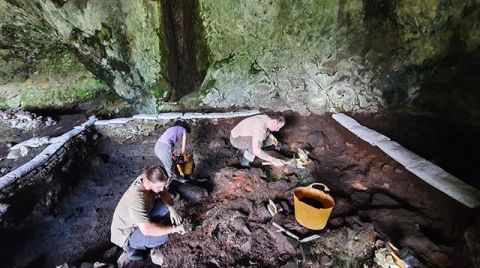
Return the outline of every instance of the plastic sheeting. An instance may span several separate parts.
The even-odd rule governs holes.
[[[0,178],[0,191],[4,188],[9,185],[44,163],[52,156],[67,142],[72,138],[78,135],[83,132],[87,128],[93,126],[93,125],[97,119],[93,116],[86,122],[81,125],[76,127],[70,131],[65,133],[58,137],[52,138],[53,140],[51,144],[44,149],[41,153],[36,156],[31,160],[18,168],[12,171]]]
[[[401,164],[408,170],[429,184],[461,203],[471,208],[479,207],[480,203],[480,190],[465,183],[436,165],[412,152],[406,149],[396,142],[391,140],[387,137],[375,131],[360,125],[357,121],[342,113],[332,115],[333,118],[344,127],[365,141],[374,146],[377,146],[388,155]]]
[[[119,118],[108,120],[99,120],[95,122],[95,125],[108,125],[123,124],[127,123],[132,120],[161,120],[184,119],[184,120],[191,119],[223,119],[239,117],[250,116],[255,115],[261,113],[257,110],[249,110],[247,111],[236,112],[214,113],[182,113],[174,112],[170,113],[152,114],[137,114],[132,117],[128,118]]]

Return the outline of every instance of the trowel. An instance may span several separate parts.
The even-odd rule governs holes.
[[[285,165],[289,167],[300,168],[298,169],[303,169],[306,167],[304,166],[308,164],[312,161],[309,159],[308,152],[300,148],[298,148],[298,152],[295,154],[299,157],[297,158],[294,153],[293,159],[292,159],[285,161]],[[262,165],[273,165],[272,163],[268,162],[263,162]]]

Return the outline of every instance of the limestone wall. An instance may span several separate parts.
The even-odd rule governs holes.
[[[353,0],[279,0],[243,1],[225,0],[169,1],[83,0],[79,1],[59,0],[0,0],[2,16],[0,20],[0,57],[3,63],[0,69],[3,90],[18,79],[25,82],[43,68],[36,68],[47,59],[54,63],[52,55],[73,60],[71,72],[88,80],[68,79],[80,87],[76,94],[66,94],[68,99],[85,98],[107,85],[141,112],[184,109],[248,107],[281,110],[291,109],[302,113],[334,111],[372,111],[388,109],[435,113],[469,122],[479,122],[478,106],[480,95],[475,87],[480,81],[475,72],[480,66],[480,28],[478,19],[480,3],[476,0],[369,1]],[[22,103],[9,101],[16,90],[0,97],[0,105],[11,107]],[[15,75],[25,68],[30,70],[22,79]],[[59,89],[76,87],[62,87],[61,83],[45,81]],[[34,87],[34,91],[40,91],[43,87]],[[84,74],[87,70],[94,75]]]

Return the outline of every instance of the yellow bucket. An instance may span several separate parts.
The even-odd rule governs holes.
[[[192,174],[193,170],[193,158],[191,154],[185,153],[183,155],[183,161],[182,161],[176,165],[180,175],[183,176],[187,176]]]
[[[295,217],[298,223],[309,229],[316,230],[320,230],[325,227],[331,212],[334,206],[334,201],[332,197],[325,192],[329,191],[328,187],[321,183],[314,183],[306,187],[297,187],[294,191],[294,203]],[[323,191],[313,187],[313,186],[320,185],[324,187]]]

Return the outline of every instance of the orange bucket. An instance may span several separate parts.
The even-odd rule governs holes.
[[[297,187],[294,191],[294,203],[295,217],[298,223],[309,229],[316,230],[320,230],[324,228],[334,207],[334,200],[329,194],[325,193],[329,191],[328,187],[324,184],[320,183],[314,183],[306,187]],[[312,186],[319,185],[324,187],[323,191]]]
[[[185,153],[183,155],[183,160],[178,163],[176,165],[180,175],[183,177],[183,176],[187,176],[192,174],[193,170],[193,158],[191,154]]]

